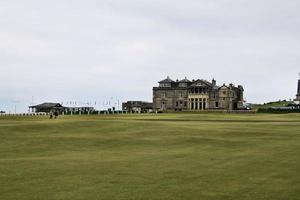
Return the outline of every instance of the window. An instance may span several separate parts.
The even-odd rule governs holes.
[[[178,101],[176,101],[176,107],[178,107],[179,103],[178,105]]]
[[[218,108],[219,106],[219,102],[215,102],[215,107]]]
[[[179,83],[179,87],[187,87],[187,83]]]
[[[171,87],[171,84],[169,83],[161,83],[160,82],[159,87]]]

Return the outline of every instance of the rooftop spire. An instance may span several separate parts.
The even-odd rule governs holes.
[[[294,100],[300,101],[300,72],[299,74],[298,85],[296,99]]]

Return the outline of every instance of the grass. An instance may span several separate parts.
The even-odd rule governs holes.
[[[284,114],[279,115],[261,114],[196,114],[187,113],[183,114],[94,116],[62,116],[56,120],[51,120],[45,117],[0,117],[0,200],[75,200],[86,199],[90,200],[99,199],[151,199],[174,200],[178,199],[199,200],[233,199],[254,200],[266,199],[275,200],[287,200],[300,199],[300,114]]]
[[[289,104],[293,104],[293,101],[278,101],[276,102],[270,102],[262,104],[254,104],[252,105],[253,109],[257,109],[262,108],[262,109],[275,107],[285,107],[289,105]]]

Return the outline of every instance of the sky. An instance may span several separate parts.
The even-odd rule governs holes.
[[[188,0],[80,0],[0,0],[0,109],[9,112],[26,112],[29,105],[45,102],[61,102],[65,105],[71,102],[94,105],[99,109],[107,107],[109,102],[115,105],[128,100],[139,100],[152,101],[152,87],[157,86],[157,82],[169,76],[174,80],[186,77],[190,79],[216,79],[219,85],[232,83],[244,86],[246,102],[258,103],[295,98],[298,76],[300,69],[300,0],[294,0]]]

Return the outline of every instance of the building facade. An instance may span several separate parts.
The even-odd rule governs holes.
[[[153,104],[149,102],[139,101],[128,101],[123,103],[122,104],[122,110],[124,111],[133,112],[146,113],[151,112],[153,108]]]
[[[212,79],[212,82],[200,79],[191,81],[186,78],[180,81],[174,81],[168,77],[160,82],[158,87],[153,87],[153,109],[156,111],[198,111],[215,109],[216,110],[235,110],[242,109],[244,100],[243,96],[244,88],[240,85],[236,87],[232,84],[227,85],[217,86],[216,81]]]
[[[31,112],[36,113],[41,113],[39,112],[47,113],[54,112],[58,112],[60,113],[64,111],[64,107],[59,103],[43,103],[41,104],[36,105],[32,106],[29,106],[29,109],[31,109]]]
[[[44,103],[36,105],[32,106],[29,106],[29,109],[34,113],[46,113],[57,112],[61,114],[64,113],[91,113],[95,110],[94,109],[93,107],[65,107],[61,105],[63,104],[57,103]]]

